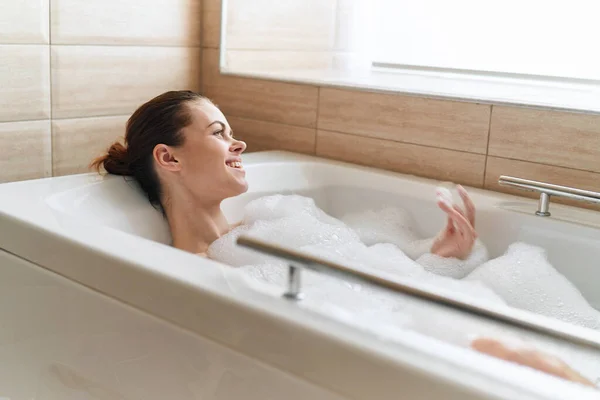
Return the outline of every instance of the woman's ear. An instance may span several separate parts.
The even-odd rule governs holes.
[[[167,170],[173,172],[181,170],[181,165],[179,161],[174,153],[173,149],[169,146],[162,144],[157,144],[153,150],[153,157],[159,167]]]

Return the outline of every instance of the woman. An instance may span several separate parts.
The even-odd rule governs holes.
[[[242,163],[241,155],[246,148],[246,144],[234,138],[233,133],[221,111],[207,99],[198,94],[186,91],[171,91],[163,94],[151,100],[137,109],[128,121],[125,140],[127,148],[118,142],[113,144],[105,155],[93,161],[92,166],[97,169],[101,167],[112,174],[133,176],[139,183],[153,205],[162,208],[170,227],[174,247],[205,256],[210,244],[231,229],[220,208],[222,200],[244,193],[248,188]],[[445,257],[465,258],[470,252],[476,237],[472,224],[458,211],[441,202],[441,206],[449,215],[448,229],[444,229],[433,245],[432,252]],[[461,191],[470,219],[474,220],[474,206],[464,191]],[[454,229],[453,220],[459,230]]]
[[[112,145],[106,154],[93,161],[91,166],[98,170],[102,167],[110,174],[134,176],[152,204],[161,208],[167,219],[171,232],[174,246],[182,250],[206,256],[209,246],[231,229],[220,207],[222,200],[245,193],[248,188],[242,163],[241,155],[246,148],[246,144],[234,138],[233,133],[224,115],[211,101],[198,94],[188,91],[170,91],[158,96],[139,107],[130,118],[126,126],[125,146],[117,142]],[[465,206],[465,212],[440,197],[437,204],[448,216],[446,225],[431,244],[430,253],[442,257],[465,259],[470,255],[477,237],[474,227],[475,217],[475,208],[465,190],[458,190]],[[510,349],[501,343],[492,339],[478,339],[471,344],[478,351],[535,368],[573,381],[593,385],[567,366],[538,352],[527,349]]]

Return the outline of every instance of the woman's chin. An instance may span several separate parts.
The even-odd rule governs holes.
[[[249,187],[247,180],[245,178],[241,178],[236,180],[236,195],[240,195],[248,191]]]
[[[241,190],[239,194],[242,194],[248,191],[249,187],[248,182],[244,180]]]

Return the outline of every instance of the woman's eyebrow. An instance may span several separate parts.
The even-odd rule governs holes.
[[[225,130],[226,129],[226,125],[222,122],[217,120],[218,121],[213,121],[212,123],[207,126],[207,129],[213,125],[215,124],[219,124],[222,128],[223,129]]]

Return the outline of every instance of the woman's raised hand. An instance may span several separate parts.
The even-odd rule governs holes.
[[[439,233],[432,246],[431,253],[435,254],[442,257],[452,257],[460,259],[466,259],[470,254],[477,238],[477,234],[475,230],[475,207],[473,203],[465,189],[460,184],[457,188],[465,208],[464,210],[457,205],[452,204],[450,199],[440,190],[438,190],[437,197],[437,205],[448,215],[446,227]]]

